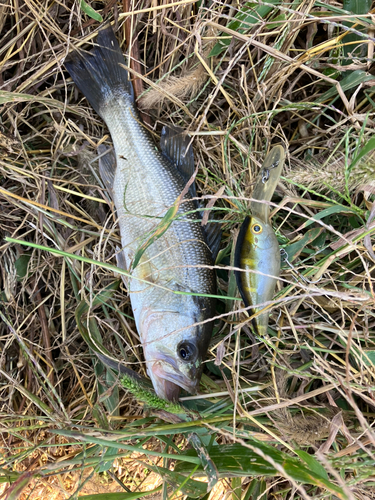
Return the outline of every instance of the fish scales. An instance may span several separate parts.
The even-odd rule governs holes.
[[[115,154],[115,170],[113,184],[110,188],[117,214],[125,266],[131,273],[128,283],[132,307],[137,328],[141,338],[148,372],[158,395],[168,399],[177,399],[180,387],[194,393],[199,383],[202,368],[212,331],[212,322],[208,321],[214,315],[215,303],[214,298],[194,294],[216,294],[216,282],[211,251],[206,242],[196,205],[188,191],[179,208],[175,219],[164,233],[147,247],[136,267],[132,269],[134,258],[141,245],[156,231],[162,219],[184,190],[187,181],[173,163],[155,147],[150,135],[141,123],[134,101],[133,91],[127,72],[123,67],[125,61],[111,28],[106,27],[99,32],[94,51],[90,53],[75,53],[65,64],[74,81],[107,125],[112,138]],[[113,172],[106,172],[105,179],[113,179]],[[173,292],[192,292],[185,295]]]
[[[130,266],[136,252],[147,234],[152,234],[168,209],[173,205],[185,186],[184,181],[173,165],[166,165],[166,160],[156,149],[148,134],[126,106],[126,97],[121,96],[108,106],[102,115],[107,124],[113,140],[118,168],[116,170],[113,191],[115,205],[117,210],[122,242],[122,248],[125,252],[127,265]],[[199,267],[187,267],[205,265],[211,262],[208,248],[205,242],[196,207],[191,200],[185,200],[178,211],[180,215],[192,211],[184,216],[182,220],[175,221],[164,235],[155,241],[146,251],[139,267],[142,268],[144,262],[150,265],[154,274],[163,270],[161,281],[167,282],[173,279],[187,290],[199,290],[203,293],[212,293],[213,271]],[[142,286],[139,281],[137,286]]]

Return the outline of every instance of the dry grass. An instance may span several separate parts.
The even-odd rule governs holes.
[[[217,263],[219,292],[223,297],[236,295],[232,267],[233,243],[248,206],[252,186],[266,152],[274,143],[285,146],[289,162],[274,199],[273,225],[290,262],[284,264],[272,312],[268,339],[253,338],[240,301],[219,300],[217,314],[222,320],[215,330],[200,391],[232,420],[212,425],[219,443],[238,441],[234,431],[244,429],[256,438],[276,443],[286,450],[302,448],[316,455],[338,485],[346,484],[353,498],[374,499],[374,380],[375,376],[374,257],[371,240],[375,178],[371,141],[374,126],[373,19],[369,16],[353,29],[369,29],[363,54],[348,57],[350,64],[343,72],[345,17],[340,2],[306,0],[270,9],[264,20],[240,27],[230,24],[240,9],[236,3],[214,2],[153,9],[158,3],[147,0],[130,6],[139,13],[133,18],[145,88],[155,89],[151,100],[142,102],[157,137],[163,124],[174,123],[192,132],[196,160],[200,166],[197,188],[204,201],[226,186],[215,204],[217,217],[223,224],[223,238]],[[62,62],[71,49],[89,43],[98,24],[79,9],[80,2],[39,0],[0,0],[0,266],[0,305],[2,320],[0,327],[0,472],[12,472],[13,486],[5,482],[0,491],[7,498],[65,498],[96,492],[125,491],[116,478],[132,491],[147,491],[146,457],[140,465],[134,452],[117,458],[107,470],[85,464],[87,447],[50,431],[83,427],[88,434],[97,427],[104,432],[133,425],[135,435],[156,419],[151,416],[142,421],[143,409],[130,394],[118,387],[89,349],[77,326],[77,320],[118,359],[145,375],[144,362],[128,299],[120,279],[103,268],[22,245],[3,242],[6,236],[116,265],[115,256],[119,235],[106,193],[96,176],[96,145],[111,141],[103,124],[71,82]],[[295,490],[292,481],[278,477],[242,482],[244,495],[254,487],[253,498],[316,498],[329,495],[322,489]],[[106,19],[114,21],[119,41],[126,39],[122,2],[87,2]],[[237,495],[242,486],[225,479],[215,498]],[[99,307],[95,297],[117,281],[118,286]],[[207,57],[219,38],[232,41],[213,57]],[[369,151],[355,165],[351,162],[367,144]],[[152,471],[152,489],[159,485],[159,476]],[[161,451],[160,439],[146,445]],[[186,439],[175,438],[175,443],[186,448]],[[78,456],[81,466],[68,462]]]

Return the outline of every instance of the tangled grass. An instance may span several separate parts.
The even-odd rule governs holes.
[[[374,291],[375,256],[373,252],[375,173],[373,49],[375,40],[371,2],[301,0],[242,3],[214,1],[158,2],[3,0],[0,4],[0,267],[0,430],[0,491],[6,499],[47,498],[132,499],[147,495],[205,497],[233,496],[233,500],[280,498],[375,498],[374,417],[375,336]],[[218,317],[198,396],[184,396],[182,414],[175,415],[154,403],[150,409],[139,403],[137,385],[123,389],[117,374],[96,358],[98,348],[145,376],[145,365],[129,302],[119,275],[114,270],[119,234],[109,198],[97,174],[96,146],[110,139],[104,125],[72,83],[62,63],[75,47],[90,48],[101,17],[112,23],[123,48],[132,47],[129,63],[145,121],[157,139],[164,124],[173,123],[191,131],[198,170],[197,189],[204,203],[215,201],[212,210],[224,231],[216,264],[219,290]],[[234,243],[251,198],[252,188],[265,154],[275,144],[283,144],[289,160],[273,201],[272,222],[285,258],[266,338],[255,338],[237,293],[233,271]]]

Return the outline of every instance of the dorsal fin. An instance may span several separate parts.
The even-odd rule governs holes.
[[[191,139],[186,133],[183,128],[175,126],[164,126],[162,130],[160,144],[162,154],[175,166],[182,176],[185,182],[188,182],[195,170],[194,161],[194,155],[192,146],[188,147]],[[190,186],[189,191],[192,197],[196,199],[196,191],[195,182]]]
[[[188,182],[195,170],[193,150],[191,144],[189,148],[191,137],[185,132],[183,128],[175,126],[164,126],[161,135],[160,145],[162,153],[178,170],[182,176],[185,182]],[[215,261],[218,253],[221,239],[221,224],[209,222],[205,225],[203,229],[207,245],[211,249],[213,260]],[[189,188],[190,195],[194,198],[197,198],[195,182]],[[195,205],[199,206],[198,200]]]

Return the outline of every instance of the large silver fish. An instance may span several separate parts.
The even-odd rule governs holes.
[[[161,152],[156,148],[149,133],[142,124],[135,105],[133,91],[123,55],[111,28],[107,26],[100,30],[92,52],[75,52],[65,64],[73,80],[108,127],[114,146],[115,162],[103,161],[101,165],[102,176],[110,191],[116,208],[122,243],[121,255],[126,269],[131,272],[128,287],[135,321],[142,343],[148,372],[158,396],[168,399],[176,399],[181,388],[193,393],[197,390],[202,370],[202,362],[206,354],[212,331],[212,322],[203,322],[214,316],[214,299],[196,294],[214,295],[217,291],[214,271],[206,267],[213,264],[212,252],[207,243],[208,238],[201,224],[197,205],[193,200],[195,189],[193,184],[185,195],[171,224],[167,229],[163,218],[174,205],[194,172],[194,159],[191,149],[187,150],[189,138],[174,129],[164,129]],[[143,244],[145,250],[136,266],[134,260]]]

